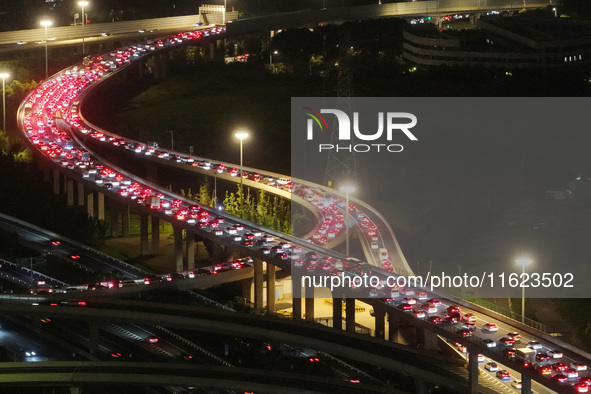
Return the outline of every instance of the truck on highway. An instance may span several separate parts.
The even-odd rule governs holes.
[[[516,360],[520,360],[524,362],[534,363],[535,359],[536,351],[532,349],[525,347],[521,348],[516,348],[515,351],[515,358]]]

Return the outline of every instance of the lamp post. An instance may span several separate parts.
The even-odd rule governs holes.
[[[240,181],[241,193],[243,193],[242,189],[243,179],[243,140],[249,136],[249,133],[245,131],[238,131],[233,135],[237,138],[239,138],[240,142]]]
[[[349,195],[355,191],[354,187],[350,185],[345,185],[347,186],[342,186],[340,187],[340,191],[345,193],[346,197],[346,201],[345,224],[346,250],[345,254],[348,259],[349,255],[349,213],[350,209],[349,204]]]
[[[174,151],[174,135],[173,130],[167,130],[166,132],[171,134],[171,151]]]
[[[52,21],[46,20],[44,20],[40,22],[41,26],[43,26],[45,30],[45,58],[46,62],[45,66],[45,77],[47,80],[48,76],[48,45],[47,32],[47,28],[52,25]]]
[[[85,26],[86,22],[85,7],[89,5],[88,1],[79,1],[78,4],[82,9],[82,53],[84,56],[85,52]]]
[[[522,281],[525,273],[525,269],[526,265],[532,264],[532,260],[529,258],[520,258],[516,260],[517,264],[522,266],[522,274],[520,282]],[[522,312],[521,323],[525,325],[525,288],[526,287],[522,286]]]
[[[557,9],[558,8],[554,7],[552,9],[554,13],[555,19],[557,16]]]
[[[3,115],[3,132],[6,132],[6,119],[5,100],[5,79],[9,77],[9,73],[0,73],[0,78],[2,78],[2,95]]]

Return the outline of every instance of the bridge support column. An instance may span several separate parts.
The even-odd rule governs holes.
[[[214,60],[215,58],[215,46],[213,42],[210,42],[208,47],[209,51],[209,56],[210,60]]]
[[[521,393],[531,393],[531,379],[530,377],[523,374],[521,374],[521,383],[522,381]]]
[[[426,381],[425,380],[418,377],[417,376],[414,380],[415,384],[415,393],[418,394],[427,394],[429,393],[428,389],[428,385]]]
[[[195,236],[191,233],[187,231],[186,234],[186,266],[188,270],[191,270],[195,268],[195,251],[196,247]]]
[[[121,233],[121,228],[119,220],[119,210],[117,207],[113,207],[111,210],[110,226],[111,232],[111,237],[119,237]]]
[[[395,315],[396,314],[389,313],[387,314],[388,318],[388,340],[392,342],[398,342],[399,328],[399,322]]]
[[[438,342],[437,335],[430,331],[423,328],[416,328],[416,336],[418,344],[422,349],[432,351],[436,351],[438,348]]]
[[[89,323],[89,353],[93,355],[97,354],[98,353],[99,345],[99,322],[92,319]]]
[[[301,320],[302,316],[302,312],[301,291],[302,293],[301,284],[301,276],[292,270],[292,276],[291,274],[292,282],[292,316],[294,320]]]
[[[263,262],[258,259],[254,259],[254,304],[255,312],[260,313],[263,309],[263,287],[264,283],[263,280]]]
[[[95,217],[94,210],[94,193],[91,191],[89,191],[86,195],[86,200],[87,212],[89,216],[93,218]]]
[[[174,252],[176,268],[176,272],[183,271],[183,243],[182,230],[181,228],[173,227],[174,243]]]
[[[342,330],[342,325],[343,299],[340,297],[334,297],[334,295],[332,300],[333,302],[332,308],[333,312],[333,328],[338,330]]]
[[[67,205],[69,206],[73,206],[74,204],[74,182],[72,179],[68,179],[66,182],[67,194]]]
[[[103,193],[98,192],[97,195],[97,218],[104,221],[105,219],[105,197]]]
[[[478,353],[475,351],[471,351],[468,356],[468,374],[469,372],[468,381],[468,393],[473,394],[478,394]]]
[[[122,236],[127,238],[130,234],[129,230],[130,226],[130,210],[129,206],[124,206],[122,210]]]
[[[375,332],[374,336],[376,337],[374,338],[384,339],[385,337],[385,311],[374,307]]]
[[[59,170],[55,169],[53,171],[53,177],[54,193],[55,195],[59,195],[60,193],[60,174]]]
[[[276,288],[276,268],[274,265],[267,263],[267,309],[271,312],[275,312],[276,300],[276,294],[275,296]]]
[[[43,180],[44,182],[49,183],[50,181],[50,174],[49,167],[44,165],[42,166],[43,174]],[[37,161],[40,163],[41,163],[41,161]]]
[[[140,222],[140,255],[145,256],[149,255],[148,236],[148,215],[144,213],[140,212],[139,214]]]
[[[151,230],[152,240],[151,238],[152,244],[152,255],[156,255],[159,253],[160,231],[160,221],[159,217],[151,216]]]
[[[314,306],[315,301],[314,294],[315,296],[315,291],[314,287],[307,287],[305,290],[305,320],[313,322],[315,318],[315,304]]]
[[[355,298],[346,298],[345,305],[346,330],[346,331],[351,332],[355,332]]]
[[[84,206],[85,201],[84,196],[85,198],[84,186],[82,182],[77,182],[77,196],[78,200],[77,205],[80,206]]]

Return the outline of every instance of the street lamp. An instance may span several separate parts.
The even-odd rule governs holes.
[[[557,9],[558,8],[554,7],[552,9],[554,12],[555,19],[557,16]]]
[[[234,136],[240,140],[240,179],[241,193],[243,193],[242,189],[243,179],[243,140],[248,137],[249,137],[249,133],[243,130],[239,130],[234,133]]]
[[[85,7],[89,5],[88,1],[79,1],[78,4],[82,9],[82,52],[83,56],[85,52],[85,26],[86,22]]]
[[[345,222],[346,250],[346,254],[345,252],[347,259],[349,256],[349,213],[350,209],[349,204],[349,194],[354,192],[355,188],[351,185],[345,185],[340,187],[340,191],[345,193],[346,195],[346,203]]]
[[[523,281],[525,270],[526,265],[532,264],[532,260],[529,258],[520,258],[516,260],[517,264],[522,266],[522,274],[520,282]],[[525,324],[525,288],[526,287],[522,286],[522,314],[521,320],[522,324]]]
[[[47,28],[52,25],[52,21],[46,20],[40,21],[40,25],[44,27],[45,31],[45,47],[46,69],[45,77],[47,80],[48,76],[48,45],[47,32]]]
[[[2,78],[2,94],[3,114],[3,132],[6,132],[6,119],[5,100],[5,79],[9,77],[9,73],[0,73],[0,78]]]

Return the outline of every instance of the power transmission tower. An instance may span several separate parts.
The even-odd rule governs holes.
[[[338,121],[334,118],[331,131],[331,143],[335,148],[329,151],[325,175],[325,184],[329,186],[334,187],[344,182],[356,184],[357,179],[355,151],[351,148],[355,144],[353,135],[349,141],[340,141],[338,137]],[[351,99],[352,93],[351,81],[352,75],[350,65],[350,55],[346,52],[341,58],[338,65],[337,97],[335,109],[340,110],[348,114],[352,113]]]

